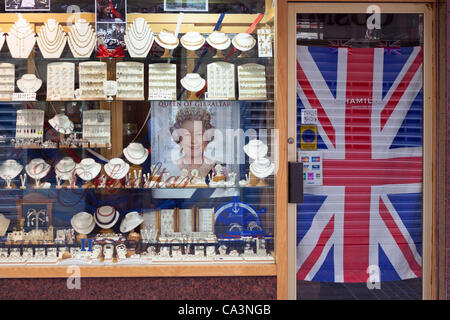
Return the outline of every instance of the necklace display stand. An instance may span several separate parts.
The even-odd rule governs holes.
[[[64,49],[67,42],[67,37],[61,25],[54,19],[48,19],[41,28],[38,34],[37,38],[37,42],[40,50],[44,58],[51,59],[60,58],[61,54]]]
[[[166,59],[173,58],[173,57],[169,50],[171,50],[175,49],[179,44],[179,40],[175,35],[175,34],[164,29],[156,36],[155,40],[157,44],[164,48],[164,54],[160,57],[163,58],[168,58]]]
[[[75,58],[86,58],[90,57],[95,46],[96,37],[95,36],[95,32],[91,25],[84,19],[79,19],[71,26],[68,35],[68,42],[72,53]]]
[[[200,77],[200,75],[196,73],[189,73],[180,81],[184,89],[188,91],[187,98],[187,100],[199,100],[199,99],[196,93],[200,91],[205,87],[206,83],[206,81]]]
[[[216,55],[212,58],[219,58],[223,59],[224,57],[222,51],[227,49],[231,44],[231,40],[230,39],[225,33],[217,31],[215,31],[209,35],[206,40],[207,43],[213,48],[217,50]]]
[[[15,23],[9,30],[6,40],[10,53],[13,58],[28,58],[36,42],[36,36],[35,38],[34,28],[23,18],[21,14],[18,14],[19,18]]]
[[[136,18],[133,23],[129,26],[124,38],[129,55],[133,58],[145,58],[150,50],[153,44],[154,40],[154,35],[145,19],[141,18]]]

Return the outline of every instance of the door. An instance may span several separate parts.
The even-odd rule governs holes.
[[[289,8],[289,78],[288,82],[289,116],[289,136],[296,141],[288,146],[288,161],[303,162],[304,202],[297,205],[289,204],[289,271],[288,289],[290,298],[305,299],[411,299],[430,298],[431,290],[432,197],[434,190],[432,179],[433,146],[431,117],[433,113],[431,55],[431,9],[422,4],[291,4]]]

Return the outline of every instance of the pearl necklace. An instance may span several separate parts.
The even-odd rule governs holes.
[[[152,32],[151,31],[150,29],[145,23],[142,29],[143,29],[142,31],[138,31],[137,27],[135,23],[134,22],[130,29],[129,27],[130,33],[134,34],[133,35],[133,39],[134,38],[137,40],[142,40],[146,38],[147,38],[148,34]],[[143,34],[142,32],[143,31]]]

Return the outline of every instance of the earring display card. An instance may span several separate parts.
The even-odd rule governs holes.
[[[238,66],[239,97],[239,100],[263,100],[267,99],[266,83],[265,66],[257,64],[251,63]]]
[[[206,99],[226,99],[235,100],[235,73],[234,64],[229,63],[225,62],[215,62],[207,65],[207,71],[208,91],[206,95]]]
[[[268,28],[264,28],[262,29],[258,29],[257,31],[258,43],[258,57],[266,57],[270,58],[273,56],[272,45],[272,29]]]
[[[160,63],[156,63],[154,64],[149,64],[149,85],[149,95],[148,100],[177,100],[176,93],[176,64]]]
[[[15,84],[15,65],[10,63],[0,63],[0,101],[11,101],[14,92]]]
[[[184,233],[189,233],[193,232],[193,220],[194,222],[193,215],[193,210],[191,209],[179,209],[178,212],[178,231]]]
[[[16,141],[24,139],[28,140],[23,142],[25,145],[29,144],[33,144],[33,142],[42,143],[43,139],[44,112],[43,110],[29,109],[17,110],[16,131]]]
[[[212,208],[205,208],[201,209],[198,209],[198,219],[197,217],[198,225],[198,231],[201,232],[214,232],[214,209]]]
[[[120,62],[116,64],[116,71],[117,91],[116,100],[144,100],[144,64],[139,62]]]
[[[75,63],[65,62],[58,62],[54,63],[49,63],[47,66],[47,101],[69,100],[73,100],[74,98],[75,67]]]
[[[83,111],[83,141],[84,147],[109,147],[111,144],[111,115],[109,110],[90,110],[86,111]]]
[[[107,98],[104,91],[104,83],[107,79],[107,66],[105,62],[94,61],[84,62],[79,63],[79,78],[80,100],[104,100]]]
[[[160,225],[161,235],[163,236],[172,235],[175,231],[175,210],[173,209],[162,209],[160,212]]]

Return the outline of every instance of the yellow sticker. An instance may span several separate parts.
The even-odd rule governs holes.
[[[300,141],[301,143],[301,150],[317,150],[317,126],[315,125],[301,125]]]

